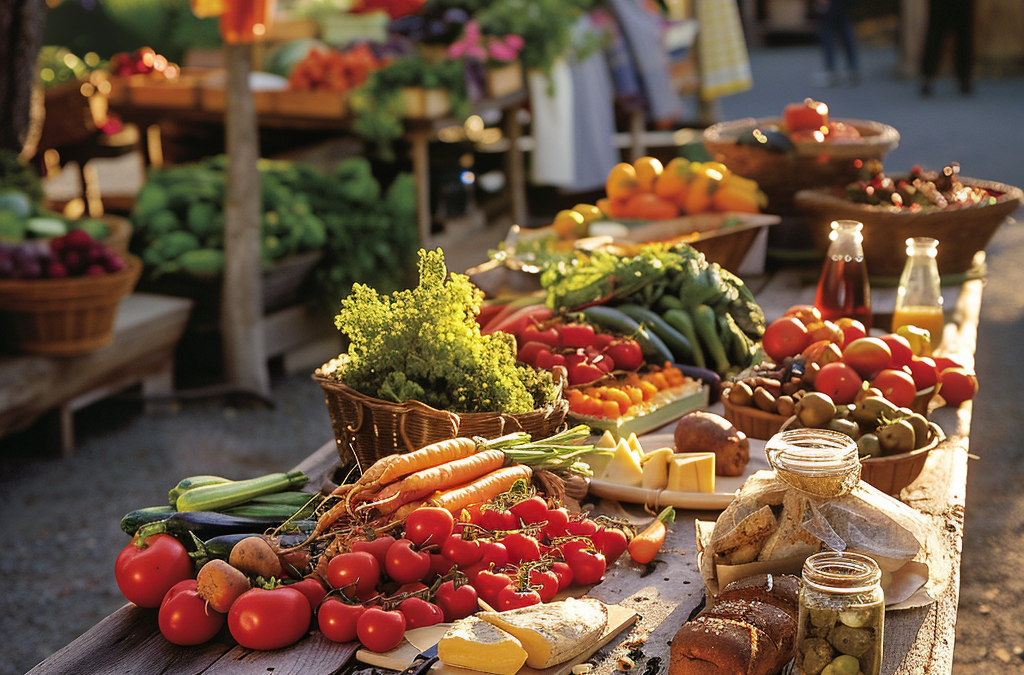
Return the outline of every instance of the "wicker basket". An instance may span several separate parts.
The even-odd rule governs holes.
[[[765,440],[769,439],[779,431],[788,418],[782,415],[767,412],[753,406],[736,406],[723,397],[722,402],[724,409],[724,417],[740,431],[750,438]]]
[[[704,131],[703,138],[704,144],[709,153],[735,173],[755,180],[768,197],[768,213],[789,215],[795,213],[793,198],[797,191],[808,188],[842,186],[857,179],[859,171],[856,160],[881,159],[898,145],[900,135],[892,126],[864,120],[841,120],[861,133],[861,140],[829,143],[796,142],[793,152],[781,153],[754,146],[737,144],[738,137],[754,128],[783,124],[780,118],[748,118],[713,125]]]
[[[113,274],[57,279],[12,279],[0,280],[0,310],[8,315],[12,342],[20,350],[32,354],[52,356],[70,356],[92,352],[112,341],[114,321],[121,300],[132,291],[142,270],[141,260],[128,255],[126,268]]]
[[[112,215],[105,215],[100,218],[108,227],[108,234],[100,241],[112,251],[122,256],[127,256],[131,237],[133,230],[130,220],[124,217]]]
[[[941,429],[933,423],[929,423],[932,432],[932,439],[926,446],[909,452],[883,457],[875,457],[862,460],[861,479],[887,494],[897,495],[920,475],[929,454],[945,437]]]
[[[535,438],[549,437],[563,424],[568,407],[564,398],[548,407],[521,414],[485,413],[458,414],[435,409],[418,401],[409,401],[400,404],[369,397],[343,384],[334,377],[334,371],[344,366],[344,356],[317,369],[312,378],[323,388],[341,459],[347,462],[349,452],[354,455],[360,467],[364,469],[380,458],[390,454],[410,451],[442,440],[463,436],[477,436],[493,438],[512,432],[525,431]]]
[[[863,247],[868,270],[872,276],[899,277],[906,261],[904,241],[912,237],[932,237],[939,241],[937,261],[940,274],[960,274],[969,270],[976,252],[983,249],[1003,222],[1024,200],[1024,193],[1018,188],[999,183],[968,178],[960,178],[965,185],[983,188],[999,195],[994,203],[976,205],[953,209],[932,209],[913,211],[893,207],[859,204],[825,189],[803,190],[796,194],[794,202],[799,211],[807,217],[816,247],[823,256],[829,245],[830,222],[849,218],[863,223]]]

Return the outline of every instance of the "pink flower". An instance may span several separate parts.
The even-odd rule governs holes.
[[[481,43],[481,37],[478,23],[474,20],[469,20],[464,27],[464,33],[462,39],[451,45],[448,50],[447,53],[450,58],[459,58],[464,56],[484,60],[487,54]]]

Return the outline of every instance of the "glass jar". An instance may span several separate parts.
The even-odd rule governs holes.
[[[838,220],[831,223],[830,243],[819,280],[815,297],[814,305],[821,313],[824,319],[832,321],[845,317],[858,320],[869,330],[872,326],[872,317],[869,282],[863,252],[863,223],[851,220]]]
[[[891,331],[896,332],[899,327],[909,325],[928,330],[931,335],[926,355],[930,355],[932,350],[938,346],[941,341],[944,324],[940,278],[936,261],[938,241],[927,236],[906,239],[907,260],[900,279]]]
[[[850,491],[860,480],[861,466],[856,442],[849,436],[840,432],[820,429],[803,428],[783,431],[772,437],[766,444],[765,450],[769,463],[783,481],[796,488],[817,498],[832,499]]]
[[[823,552],[810,556],[803,566],[796,651],[795,671],[796,675],[879,675],[883,645],[884,597],[880,584],[881,570],[870,557],[854,553]]]

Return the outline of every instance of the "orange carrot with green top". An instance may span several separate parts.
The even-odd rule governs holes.
[[[428,501],[434,506],[444,508],[456,515],[469,505],[488,502],[494,497],[509,490],[515,481],[521,479],[530,480],[532,476],[532,469],[525,465],[515,465],[495,470],[471,482],[445,492],[440,492]]]
[[[673,507],[667,507],[657,516],[656,520],[643,531],[634,537],[628,544],[628,550],[631,557],[635,562],[643,564],[651,562],[662,548],[667,532],[666,523],[674,522],[675,514]]]

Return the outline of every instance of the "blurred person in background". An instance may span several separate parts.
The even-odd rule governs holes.
[[[845,53],[847,70],[847,82],[855,87],[860,82],[859,63],[851,10],[854,0],[820,0],[819,7],[822,11],[820,30],[820,40],[823,51],[825,71],[816,76],[816,83],[820,86],[835,86],[841,82],[837,70],[835,40],[838,35]]]
[[[973,58],[973,0],[931,0],[928,25],[923,51],[921,71],[923,78],[920,91],[922,96],[931,96],[933,80],[938,71],[942,56],[945,38],[951,33],[955,40],[954,63],[954,71],[959,84],[959,90],[964,95],[970,95],[973,89],[972,80]]]

